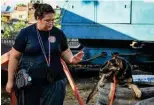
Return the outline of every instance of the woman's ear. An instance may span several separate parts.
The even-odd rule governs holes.
[[[42,18],[38,16],[37,17],[37,21],[40,21]]]

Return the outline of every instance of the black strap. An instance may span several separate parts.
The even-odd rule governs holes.
[[[29,66],[30,67],[26,68],[26,70],[28,73],[30,69],[35,63],[34,60],[35,62],[35,58],[31,58],[33,59],[29,62]],[[22,62],[22,61],[24,58],[24,54],[22,52],[22,54],[19,61],[18,66],[19,67],[16,67],[21,69],[20,66]]]
[[[40,46],[41,46],[41,49],[44,55],[45,59],[47,63],[48,68],[50,65],[50,42],[48,40],[49,46],[49,50],[48,59],[45,52],[45,49],[42,41],[42,39],[38,30],[37,28],[37,34]],[[49,38],[50,36],[50,30],[49,32]]]

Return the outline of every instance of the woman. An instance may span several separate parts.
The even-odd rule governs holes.
[[[21,89],[16,89],[16,93],[18,102],[18,105],[63,105],[63,103],[65,95],[66,77],[63,71],[63,69],[62,65],[60,61],[60,56],[65,62],[75,64],[81,61],[84,53],[81,51],[73,57],[72,53],[67,44],[67,40],[63,32],[57,28],[53,26],[55,17],[55,13],[53,9],[50,5],[46,4],[34,4],[35,12],[34,16],[37,21],[37,23],[29,26],[21,30],[15,41],[15,43],[11,51],[8,68],[8,81],[6,87],[6,91],[10,93],[13,87],[14,81],[14,76],[19,63],[19,69],[25,68],[24,69],[28,70],[29,75],[32,77],[32,85],[29,86]],[[52,81],[49,80],[51,79],[46,79],[46,73],[50,73],[50,75],[52,79]],[[47,72],[47,70],[49,71],[51,72]]]

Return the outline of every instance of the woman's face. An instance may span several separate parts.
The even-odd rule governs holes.
[[[42,29],[47,31],[52,29],[53,25],[54,25],[55,15],[54,13],[47,13],[49,14],[45,14],[44,17],[40,19],[38,16],[38,22],[40,25]]]

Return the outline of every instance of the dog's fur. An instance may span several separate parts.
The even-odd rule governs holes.
[[[116,83],[120,85],[127,85],[129,89],[130,88],[134,90],[132,91],[134,91],[137,98],[140,98],[142,93],[141,94],[141,90],[134,84],[133,85],[132,72],[131,73],[132,69],[132,68],[128,61],[127,61],[123,58],[118,56],[118,54],[117,53],[113,54],[111,59],[109,60],[101,67],[100,72],[101,79],[99,81],[95,86],[92,91],[89,95],[86,102],[87,104],[93,96],[97,93],[98,89],[98,87],[102,87],[104,86],[106,81],[107,81],[112,84],[110,86],[110,91],[108,95],[109,99],[111,99],[111,95],[112,95],[111,93],[113,89],[113,78],[115,75],[116,79],[117,82]]]

